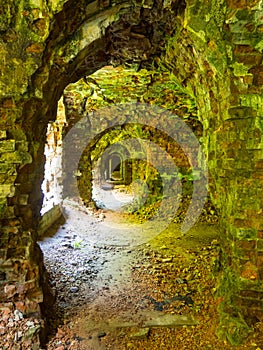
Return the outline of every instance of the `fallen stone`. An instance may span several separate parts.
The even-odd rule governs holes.
[[[106,190],[111,190],[115,187],[111,184],[103,184],[101,187],[102,189],[108,191]]]
[[[4,288],[4,293],[5,293],[7,298],[11,298],[17,293],[17,289],[15,285],[6,285]]]
[[[145,327],[174,327],[186,325],[187,326],[197,325],[197,322],[191,317],[183,315],[176,315],[166,314],[158,312],[159,313],[153,312],[148,312],[150,313],[146,313],[147,318],[150,318],[144,322],[143,325]]]
[[[19,310],[15,310],[14,313],[14,317],[15,321],[18,321],[23,319],[23,315]]]
[[[38,326],[32,327],[28,329],[25,333],[24,338],[25,340],[30,339],[32,339],[35,334],[38,333],[39,333],[40,329],[40,328],[39,324]]]
[[[26,326],[30,328],[30,327],[34,327],[35,326],[34,322],[31,321],[27,321],[26,324]]]
[[[20,340],[22,338],[23,334],[21,331],[19,331],[15,333],[14,341],[16,342]]]
[[[147,338],[149,334],[150,329],[148,328],[143,328],[141,329],[137,332],[130,335],[130,338],[133,339],[140,339]]]
[[[59,345],[61,346],[56,347],[56,350],[64,350],[65,349],[63,345]]]
[[[106,333],[104,332],[100,332],[102,333],[99,333],[97,337],[100,339],[101,338],[105,337],[106,335]]]

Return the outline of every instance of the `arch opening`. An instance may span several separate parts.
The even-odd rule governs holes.
[[[96,92],[102,92],[99,107],[105,103],[105,93],[90,78],[90,74],[113,63],[119,66],[124,63],[139,70],[153,67],[171,75],[180,82],[181,91],[185,91],[197,102],[198,114],[203,126],[203,145],[207,154],[212,181],[210,187],[213,200],[220,212],[221,222],[222,248],[219,292],[224,300],[220,308],[221,321],[218,334],[236,345],[245,339],[253,325],[262,319],[262,306],[258,302],[262,294],[262,260],[261,254],[262,224],[261,211],[262,201],[259,195],[262,185],[262,112],[260,107],[262,103],[262,42],[260,26],[258,22],[262,8],[260,0],[249,4],[227,2],[224,7],[216,2],[190,5],[184,1],[161,2],[157,0],[154,4],[106,3],[102,4],[71,0],[50,5],[28,4],[24,11],[18,11],[15,4],[3,7],[4,18],[1,22],[1,49],[3,53],[3,81],[1,85],[2,98],[0,102],[1,122],[0,142],[1,150],[1,229],[3,236],[0,254],[3,263],[1,267],[3,304],[21,308],[24,313],[40,315],[40,307],[43,303],[43,290],[47,287],[41,254],[36,243],[42,199],[41,186],[44,170],[44,147],[48,122],[55,119],[57,102],[68,84],[77,81],[84,76],[84,83],[94,83],[90,90],[92,95]],[[148,94],[138,92],[132,96],[141,102],[152,101]],[[145,84],[150,92],[156,76],[152,73]],[[69,120],[65,132],[78,120]],[[165,107],[175,103],[167,98]],[[80,111],[84,110],[86,101],[82,100]],[[44,298],[48,299],[49,291],[44,290]],[[75,113],[76,118],[82,117],[82,113]],[[187,172],[182,178],[189,181]],[[67,102],[68,111],[73,107]],[[94,36],[89,35],[92,26]],[[69,94],[64,98],[71,100]],[[162,94],[161,88],[156,95]]]

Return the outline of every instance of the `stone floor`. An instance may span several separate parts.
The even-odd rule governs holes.
[[[218,255],[218,226],[200,222],[185,235],[181,234],[179,224],[173,223],[165,230],[157,235],[151,235],[145,240],[145,232],[123,221],[122,215],[118,212],[103,210],[93,211],[72,200],[66,200],[64,206],[65,224],[59,227],[56,233],[44,238],[40,245],[45,257],[45,264],[50,275],[50,280],[57,297],[55,307],[57,314],[50,315],[51,330],[47,350],[78,349],[82,350],[123,349],[145,350],[166,349],[237,349],[217,339],[215,333],[218,323],[216,287],[213,271]],[[255,336],[239,349],[263,349],[263,339],[258,337],[258,332]],[[140,240],[139,233],[144,236]],[[134,233],[137,239],[133,239]]]

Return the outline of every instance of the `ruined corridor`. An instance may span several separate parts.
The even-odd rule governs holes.
[[[0,349],[142,349],[263,349],[263,215],[262,187],[263,183],[263,66],[262,61],[263,3],[259,0],[171,0],[165,1],[15,0],[11,2],[0,0],[0,241]]]

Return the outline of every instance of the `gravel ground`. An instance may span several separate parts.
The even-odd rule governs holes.
[[[47,346],[48,350],[63,350],[132,349],[136,350],[175,349],[217,349],[251,349],[258,350],[263,349],[262,324],[257,324],[253,335],[240,347],[233,347],[217,338],[215,334],[219,322],[217,308],[220,300],[215,297],[216,283],[213,272],[218,256],[218,236],[217,225],[201,222],[185,235],[181,235],[178,223],[173,223],[161,234],[144,244],[133,246],[123,245],[123,237],[117,237],[113,240],[103,222],[109,220],[116,223],[119,219],[116,213],[99,211],[94,214],[74,202],[67,202],[65,206],[66,224],[60,227],[56,235],[43,240],[40,244],[44,254],[46,265],[54,291],[57,296],[55,306],[57,317],[50,317],[52,329]],[[124,235],[133,234],[128,229]],[[86,218],[83,225],[83,214]],[[116,244],[106,244],[112,241]]]
[[[148,232],[138,229],[140,222],[133,226],[127,221],[127,214],[109,211],[87,209],[76,201],[70,200],[64,202],[65,223],[57,228],[56,234],[53,229],[39,244],[44,254],[44,260],[56,302],[48,311],[49,331],[46,350],[122,350],[126,349],[139,350],[202,350],[210,349],[221,350],[263,350],[263,323],[255,324],[254,332],[241,347],[234,347],[218,339],[215,334],[219,322],[217,309],[220,299],[216,297],[217,286],[215,274],[218,256],[219,236],[216,219],[208,202],[200,221],[184,236],[180,231],[180,224],[175,219],[161,234],[148,236]],[[0,327],[0,350],[40,350],[34,338],[41,326],[38,319],[27,318],[18,310],[12,312],[8,309],[1,310]]]

